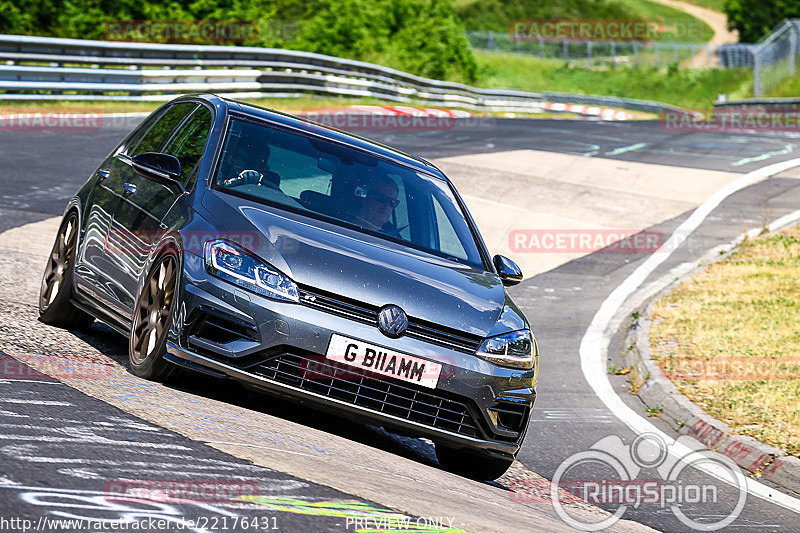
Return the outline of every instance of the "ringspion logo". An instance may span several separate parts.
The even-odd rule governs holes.
[[[746,480],[737,465],[728,457],[706,450],[696,439],[684,435],[669,444],[656,433],[646,433],[639,436],[629,445],[616,435],[599,439],[588,450],[571,455],[559,465],[550,482],[538,479],[518,481],[513,485],[512,500],[520,502],[537,502],[550,501],[561,519],[570,526],[581,531],[599,531],[611,527],[624,516],[629,508],[637,509],[643,507],[659,512],[668,511],[687,528],[702,531],[715,531],[731,525],[743,510],[747,498]],[[615,507],[609,516],[592,521],[583,511],[575,512],[569,504],[578,502]],[[698,469],[712,469],[715,473],[714,477],[692,475]],[[706,505],[716,505],[715,514],[708,517]]]

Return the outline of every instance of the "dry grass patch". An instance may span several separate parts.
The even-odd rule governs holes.
[[[729,424],[736,433],[750,436],[794,455],[800,454],[800,225],[778,233],[745,241],[737,252],[688,280],[653,305],[653,323],[649,336],[654,358],[681,391],[712,416]]]

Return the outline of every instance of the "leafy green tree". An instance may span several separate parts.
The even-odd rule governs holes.
[[[463,25],[453,10],[452,0],[169,0],[160,3],[143,0],[0,0],[0,32],[87,39],[137,40],[135,21],[247,21],[255,24],[258,30],[257,37],[241,44],[293,48],[337,56],[376,62],[424,76],[474,82],[478,73],[477,63],[463,32]],[[150,40],[166,41],[153,33]],[[207,44],[201,37],[190,42]],[[292,32],[282,32],[285,25]]]
[[[800,0],[725,0],[724,9],[727,15],[729,28],[739,30],[740,42],[757,42],[771,32],[779,23],[788,18],[800,18]]]
[[[449,0],[433,0],[420,8],[417,18],[412,19],[413,23],[401,28],[392,39],[393,55],[398,63],[398,68],[420,75],[441,79],[461,79],[470,83],[478,78],[478,65],[464,31],[463,25],[451,10]]]
[[[0,33],[19,34],[30,34],[34,26],[35,17],[32,12],[26,9],[25,2],[20,2],[5,0],[0,0]]]
[[[477,62],[463,32],[463,26],[453,11],[451,0],[325,0],[322,7],[315,16],[302,25],[297,39],[289,45],[294,48],[331,55],[377,62],[420,75],[474,81],[478,73]]]

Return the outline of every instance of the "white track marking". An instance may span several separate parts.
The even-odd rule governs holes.
[[[19,418],[30,418],[30,415],[21,414],[10,411],[8,411],[0,409],[0,416],[6,417]]]
[[[49,385],[63,385],[63,383],[56,381],[26,380],[28,379],[16,379],[4,378],[0,380],[0,384],[7,384],[19,382],[26,383],[51,384]]]
[[[96,480],[101,479],[105,479],[103,476],[95,472],[86,469],[74,468],[63,468],[58,470],[59,473],[81,479]]]
[[[661,252],[653,254],[622,282],[605,300],[595,315],[581,342],[580,349],[581,367],[586,380],[600,399],[612,413],[637,434],[655,433],[672,445],[676,441],[638,414],[617,395],[609,380],[606,367],[607,347],[610,341],[613,321],[625,302],[656,268],[666,260],[671,254],[706,218],[722,201],[732,194],[763,179],[800,165],[800,158],[765,166],[749,173],[720,189],[696,209],[688,219],[680,225],[665,243]],[[796,513],[800,513],[800,500],[746,477],[747,493],[770,502]],[[708,466],[697,466],[700,470],[728,484],[723,474]],[[669,447],[678,457],[687,455],[693,451],[681,444]]]
[[[218,441],[205,441],[205,445],[206,444],[231,445],[263,449],[284,453],[296,455],[300,455],[310,457],[317,457],[317,455],[293,451],[270,447],[252,444],[234,442]]]
[[[182,450],[189,450],[190,448],[179,445],[129,441],[122,441],[104,438],[99,436],[91,435],[84,437],[62,437],[13,434],[9,435],[5,434],[0,434],[0,440],[12,440],[57,443],[96,444],[110,445],[130,447]]]
[[[0,398],[0,403],[26,404],[31,405],[54,406],[72,406],[73,404],[66,402],[52,401],[40,400],[18,399],[9,398],[7,399]]]

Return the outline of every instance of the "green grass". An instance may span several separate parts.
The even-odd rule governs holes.
[[[702,21],[683,11],[647,0],[615,0],[638,18],[663,21],[666,30],[662,35],[661,42],[682,42],[703,43],[709,41],[713,36],[713,29]]]
[[[786,79],[780,83],[773,89],[767,92],[766,96],[773,97],[800,97],[800,76],[794,76]]]
[[[800,454],[800,336],[797,330],[798,296],[800,290],[800,227],[795,226],[779,233],[744,242],[737,252],[683,283],[673,291],[655,302],[653,309],[653,324],[649,333],[651,349],[661,367],[683,393],[714,417],[730,425],[735,433],[750,436],[794,455]]]
[[[497,32],[508,32],[511,21],[530,19],[599,20],[640,20],[661,22],[665,30],[660,39],[663,42],[685,42],[704,43],[711,39],[713,31],[707,24],[682,11],[648,0],[608,0],[602,1],[580,0],[519,0],[515,2],[505,2],[501,0],[455,0],[454,9],[469,30],[489,30]]]
[[[724,0],[683,0],[683,1],[713,10],[719,12],[724,13]]]
[[[592,70],[585,68],[568,68],[562,61],[515,54],[484,52],[477,52],[483,75],[480,85],[484,87],[501,88],[512,88],[533,91],[548,91],[615,96],[654,100],[694,109],[709,110],[718,93],[726,93],[731,99],[752,97],[752,71],[748,69],[678,69],[643,67],[621,67],[605,70]]]

